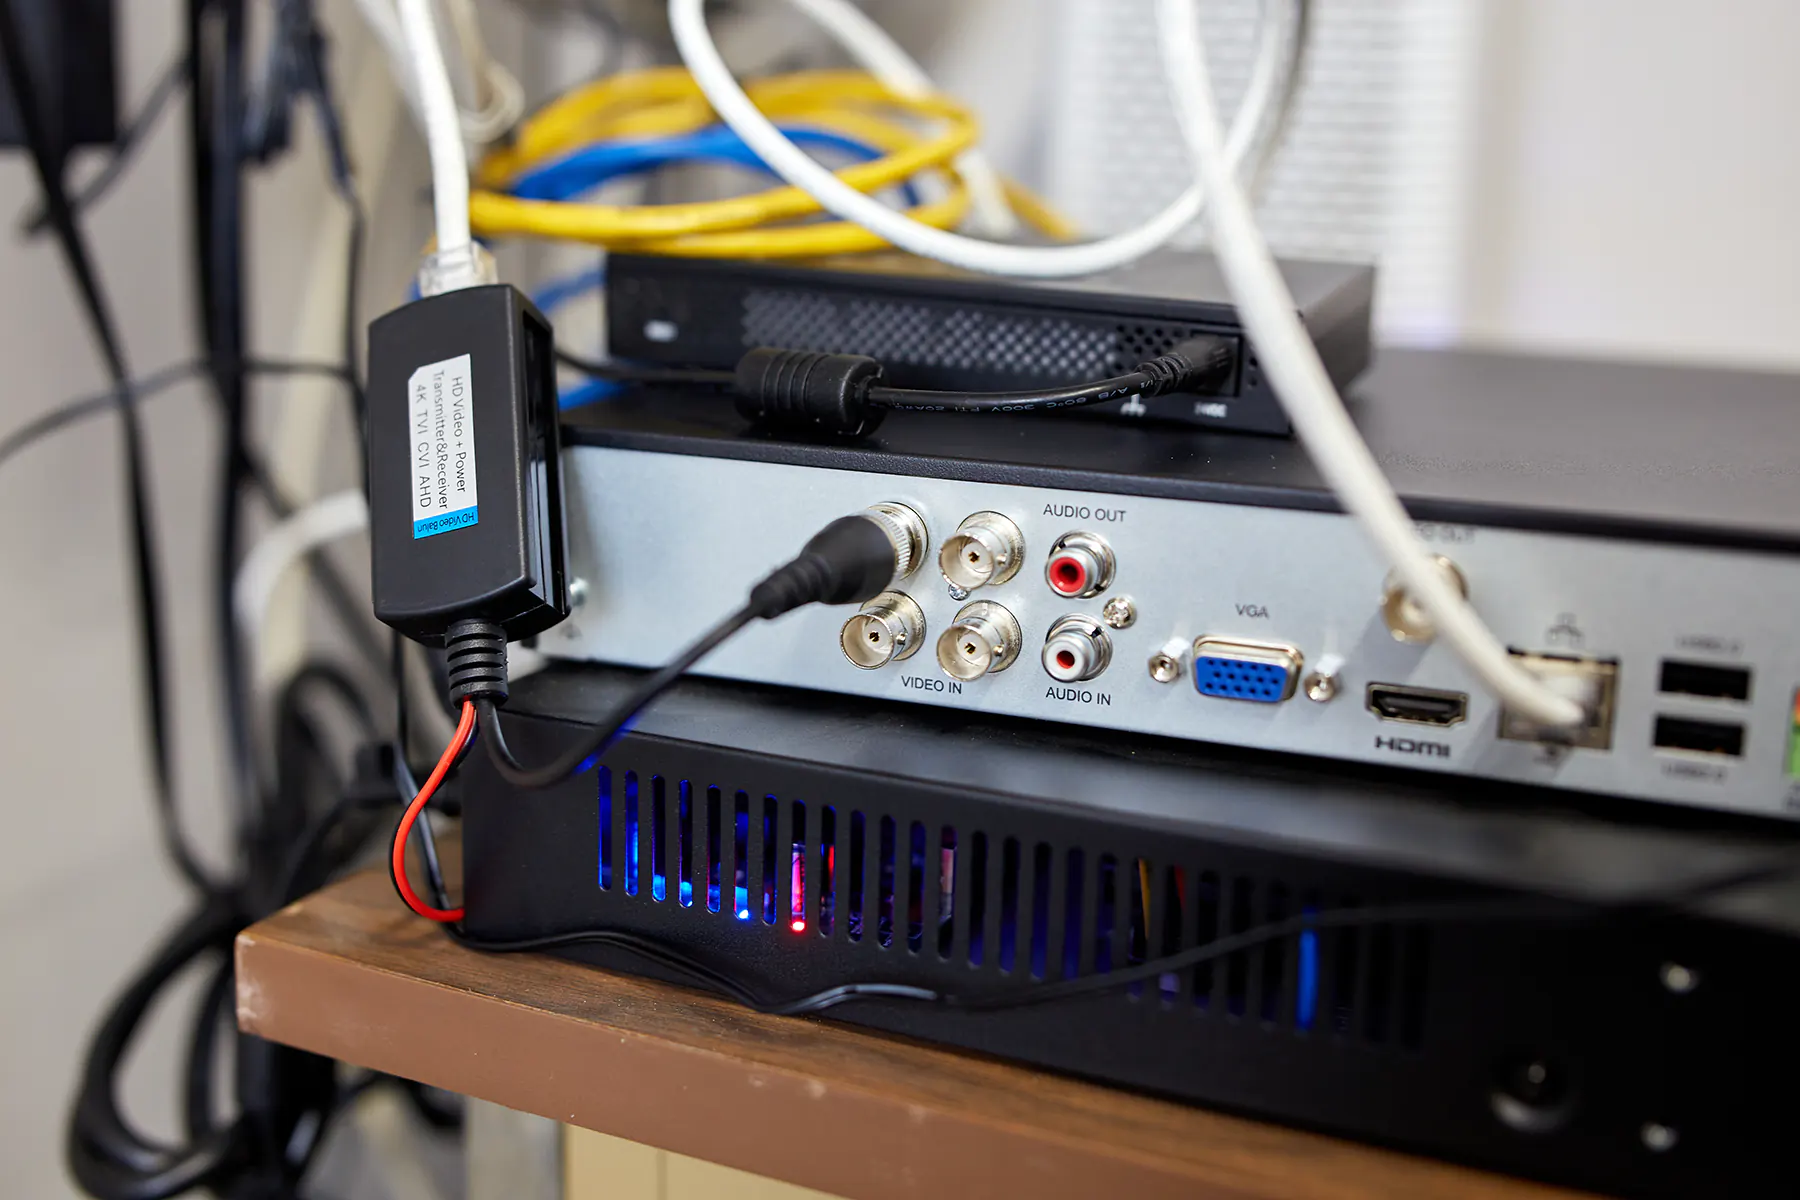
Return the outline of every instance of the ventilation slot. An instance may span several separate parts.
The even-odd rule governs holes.
[[[707,790],[706,827],[706,873],[707,912],[716,913],[720,911],[721,904],[722,820],[721,816],[722,798],[721,790],[716,786],[709,786]]]
[[[1166,872],[1162,902],[1157,907],[1164,914],[1158,953],[1159,958],[1171,956],[1183,948],[1184,921],[1183,916],[1187,906],[1187,878],[1183,868],[1171,865]],[[1165,1005],[1172,1005],[1180,998],[1181,984],[1181,972],[1169,971],[1158,976],[1158,990]]]
[[[1031,892],[1032,898],[1032,910],[1030,930],[1031,942],[1031,978],[1040,980],[1046,978],[1048,967],[1049,927],[1052,904],[1051,894],[1054,886],[1053,857],[1049,845],[1038,842],[1034,851]]]
[[[1016,969],[1019,933],[1020,891],[1020,845],[1017,839],[1009,837],[1002,844],[999,916],[999,925],[996,936],[998,966],[1002,972],[1011,973]]]
[[[926,907],[926,837],[923,823],[911,822],[908,846],[907,943],[909,950],[915,953],[922,947]]]
[[[743,345],[868,355],[881,360],[897,383],[907,384],[906,367],[1072,382],[1104,375],[1121,354],[1121,336],[1111,325],[1089,319],[1021,310],[970,309],[947,303],[841,297],[775,289],[755,289],[745,294],[742,323]]]
[[[598,871],[598,886],[603,890],[611,890],[614,858],[612,773],[609,767],[602,765],[596,770],[597,782],[599,858]]]
[[[733,884],[733,913],[737,920],[751,920],[748,859],[749,827],[749,798],[747,792],[738,789],[734,798],[732,874]]]
[[[625,893],[635,897],[639,892],[639,796],[638,777],[635,772],[627,772],[625,786],[625,839],[627,860],[625,866]]]
[[[987,836],[977,831],[970,840],[967,882],[969,900],[967,930],[968,960],[970,965],[976,967],[983,965],[989,938],[986,926],[988,907],[987,889],[988,851]],[[958,880],[958,891],[962,890],[963,882]]]
[[[956,831],[951,826],[944,826],[940,833],[938,859],[938,893],[936,906],[937,950],[940,958],[949,959],[955,939],[956,923],[956,905],[959,894],[967,895],[966,889],[959,893],[956,874],[958,861]]]
[[[788,925],[792,932],[803,933],[807,930],[806,903],[806,821],[804,804],[797,801],[791,805],[791,828],[781,842],[789,847],[789,868],[787,874],[787,901],[784,907]]]
[[[827,805],[820,809],[818,865],[818,888],[816,922],[821,936],[830,937],[835,930],[836,896],[836,824],[834,807]]]
[[[652,899],[659,902],[665,900],[667,888],[665,868],[668,845],[666,833],[664,778],[654,774],[651,778],[651,831],[649,855]]]
[[[1207,946],[1219,938],[1222,891],[1220,879],[1215,872],[1206,871],[1199,874],[1196,892],[1196,946]],[[1217,970],[1215,962],[1207,961],[1196,965],[1194,972],[1194,994],[1196,1007],[1211,1008]]]
[[[1133,861],[1124,883],[1129,896],[1129,923],[1126,939],[1126,960],[1128,965],[1135,966],[1145,962],[1149,934],[1148,913],[1153,911],[1151,865],[1141,857]],[[1135,998],[1142,995],[1144,989],[1142,981],[1128,984],[1128,993]]]
[[[859,942],[863,939],[865,851],[865,819],[862,812],[856,811],[851,814],[850,830],[847,933],[850,940]]]
[[[1118,887],[1116,861],[1111,854],[1100,856],[1098,867],[1097,888],[1097,909],[1094,925],[1094,955],[1092,968],[1095,973],[1104,974],[1111,972],[1113,963],[1113,929],[1117,904]]]
[[[879,830],[879,874],[877,888],[877,941],[882,948],[891,948],[893,939],[895,896],[895,823],[891,817],[885,816],[881,820]]]
[[[685,908],[693,905],[694,886],[694,833],[691,783],[683,779],[678,785],[678,861],[676,867],[678,903]]]
[[[1115,974],[1310,914],[1358,909],[1362,900],[1250,876],[1233,876],[1078,846],[1062,847],[943,824],[813,806],[769,794],[707,786],[699,798],[691,781],[603,768],[597,772],[598,886],[604,891],[692,909],[703,887],[705,911],[717,913],[726,902],[740,923],[891,949],[900,938],[909,953],[889,968],[900,974],[962,962],[971,972],[1057,980]],[[1427,1035],[1424,1005],[1431,971],[1430,929],[1415,925],[1376,924],[1300,929],[1097,994],[1208,1018],[1391,1049],[1416,1050]]]

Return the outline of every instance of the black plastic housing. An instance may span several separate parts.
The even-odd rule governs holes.
[[[118,137],[117,98],[117,17],[114,0],[10,0],[19,33],[31,62],[37,101],[56,153],[62,155],[79,146],[112,144]],[[25,143],[4,67],[0,65],[0,147],[20,147]]]
[[[1067,410],[1073,417],[1107,416],[1285,436],[1291,427],[1241,327],[1229,289],[1210,253],[1165,248],[1116,270],[1070,280],[1007,279],[965,272],[897,251],[790,262],[712,259],[617,253],[608,256],[606,286],[607,345],[616,358],[658,365],[732,369],[746,350],[759,346],[869,356],[881,362],[886,386],[978,392],[1057,388],[1125,373],[1193,337],[1228,338],[1240,364],[1229,378],[1195,392],[1116,400]],[[1346,388],[1371,362],[1372,266],[1284,260],[1280,265],[1304,323],[1335,383]]]
[[[1611,904],[1738,872],[1794,853],[1794,831],[1599,801],[1581,806],[1536,790],[1454,779],[1438,787],[1369,769],[1019,721],[691,679],[673,689],[591,770],[543,791],[509,787],[478,750],[460,772],[467,931],[482,939],[522,939],[595,928],[625,931],[673,946],[774,1000],[864,979],[915,984],[974,997],[1027,992],[1041,982],[1107,972],[1314,908],[1508,899],[1537,910],[1492,920],[1379,923],[1275,941],[1131,987],[1003,1012],[967,1012],[883,1000],[831,1008],[826,1016],[1174,1097],[1614,1195],[1715,1200],[1792,1194],[1791,1113],[1777,1083],[1800,1072],[1800,1028],[1789,1011],[1800,969],[1800,880],[1767,881],[1675,914],[1621,907],[1593,919],[1547,919],[1558,901]],[[534,762],[560,752],[642,676],[559,665],[519,682],[503,718],[514,750]],[[618,951],[577,947],[568,957],[669,980],[667,972]]]
[[[448,292],[407,304],[370,325],[369,452],[373,599],[378,619],[426,645],[440,646],[455,620],[485,620],[500,625],[509,641],[533,636],[569,614],[552,327],[521,293],[506,284]],[[414,497],[428,491],[431,507],[423,518]],[[459,487],[471,503],[459,508]]]

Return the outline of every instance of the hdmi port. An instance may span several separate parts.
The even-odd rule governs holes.
[[[1367,687],[1366,706],[1379,719],[1448,728],[1462,722],[1466,717],[1468,696],[1462,693],[1373,682]]]

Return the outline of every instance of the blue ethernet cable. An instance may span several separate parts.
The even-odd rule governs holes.
[[[735,164],[770,173],[758,156],[730,129],[719,124],[684,135],[661,138],[619,140],[594,143],[514,178],[504,190],[522,199],[561,201],[574,199],[614,179],[674,164],[695,161]],[[857,161],[871,161],[881,156],[875,147],[834,132],[806,126],[786,126],[781,131],[800,146],[839,152]],[[908,183],[901,188],[908,206],[920,203],[915,189]]]
[[[674,137],[601,142],[582,148],[514,179],[505,190],[520,198],[554,201],[570,200],[616,179],[680,163],[700,161],[736,164],[767,172],[767,168],[730,128],[721,125]],[[605,283],[604,266],[582,270],[543,285],[532,297],[540,311],[547,313]],[[839,152],[860,161],[874,160],[881,152],[867,144],[830,131],[803,126],[789,126],[782,131],[799,145]],[[605,399],[621,390],[620,383],[592,378],[559,394],[558,409],[566,411]],[[904,203],[916,206],[920,199],[910,183],[901,187]]]

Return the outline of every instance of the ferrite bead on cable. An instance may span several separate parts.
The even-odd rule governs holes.
[[[769,429],[860,437],[873,431],[880,423],[886,411],[867,404],[868,389],[882,378],[882,364],[866,356],[756,347],[744,355],[737,364],[733,386],[737,411],[750,421]]]

